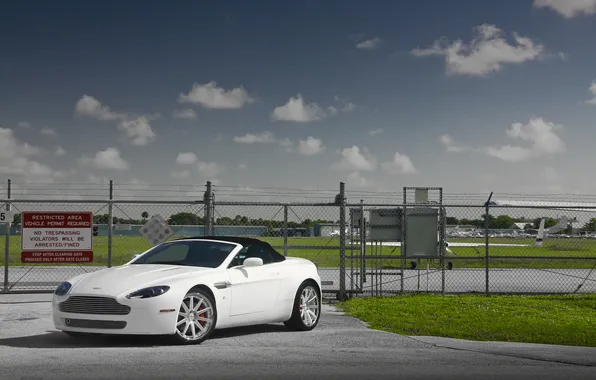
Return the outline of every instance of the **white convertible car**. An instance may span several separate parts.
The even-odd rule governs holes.
[[[72,336],[78,336],[86,333],[111,334],[171,335],[178,343],[189,344],[203,342],[216,329],[282,322],[291,330],[311,331],[318,323],[321,311],[321,282],[317,268],[312,262],[301,258],[284,257],[267,243],[257,239],[238,237],[199,237],[174,240],[160,244],[135,257],[127,264],[76,276],[58,286],[53,295],[53,316],[55,327]]]

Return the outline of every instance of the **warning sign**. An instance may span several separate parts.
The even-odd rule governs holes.
[[[58,262],[69,263],[93,262],[93,216],[91,212],[28,212],[22,212],[22,221],[21,246],[22,250],[21,261],[32,263],[54,263]]]
[[[22,252],[21,259],[22,263],[74,263],[93,262],[93,253],[89,251],[73,252],[44,252],[34,252],[31,251],[27,252]]]

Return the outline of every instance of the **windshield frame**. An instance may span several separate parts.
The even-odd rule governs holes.
[[[227,266],[236,255],[243,247],[242,245],[234,242],[205,239],[182,239],[178,240],[168,241],[150,248],[129,262],[128,265],[161,265],[184,266],[202,268],[209,268],[213,269]],[[204,246],[214,245],[222,247],[230,247],[231,249],[225,256],[216,266],[210,265],[198,265],[181,261],[173,261],[152,263],[145,261],[156,255],[157,255],[173,245],[183,245],[188,246],[193,245]]]

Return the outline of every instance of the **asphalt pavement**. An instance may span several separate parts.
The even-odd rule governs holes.
[[[0,380],[78,379],[136,379],[141,380],[164,379],[360,379],[501,379],[509,377],[529,379],[596,379],[596,349],[591,348],[476,342],[430,337],[410,337],[373,330],[360,321],[337,312],[332,305],[325,305],[319,326],[311,332],[288,332],[282,324],[259,326],[218,331],[210,340],[195,346],[174,346],[152,337],[124,337],[117,339],[100,338],[78,341],[54,329],[51,317],[51,294],[27,295],[8,294],[0,296]]]

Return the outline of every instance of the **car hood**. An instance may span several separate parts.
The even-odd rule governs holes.
[[[99,294],[116,296],[122,293],[144,287],[163,284],[167,285],[169,281],[200,272],[212,271],[212,268],[180,266],[149,264],[133,264],[110,268],[87,274],[75,283],[70,293],[87,294]]]

